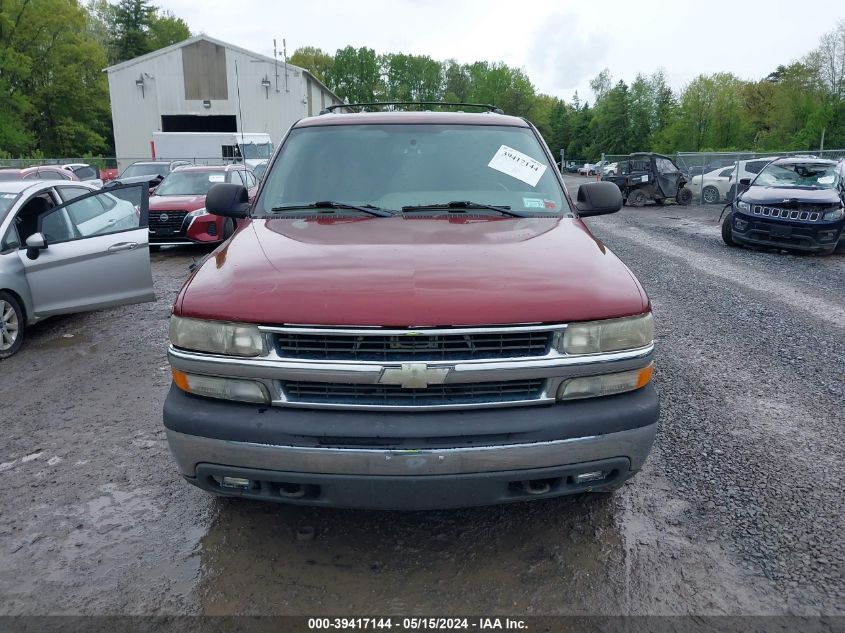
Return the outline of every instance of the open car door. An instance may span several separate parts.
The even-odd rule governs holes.
[[[678,191],[683,175],[679,168],[668,158],[655,156],[656,178],[658,187],[661,193],[663,198],[670,198],[675,197]]]
[[[145,182],[96,191],[75,197],[63,196],[66,202],[41,214],[38,219],[38,232],[27,239],[27,248],[19,251],[30,290],[35,315],[41,317],[155,300],[148,246],[148,188]]]

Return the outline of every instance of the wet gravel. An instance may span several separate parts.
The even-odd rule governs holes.
[[[166,447],[159,413],[170,381],[164,346],[170,304],[198,252],[166,249],[152,256],[158,302],[54,319],[33,328],[22,352],[2,363],[0,477],[0,614],[316,614],[430,613],[573,614],[845,614],[845,517],[843,427],[845,403],[845,256],[807,257],[728,248],[720,241],[716,208],[667,206],[631,209],[587,223],[631,267],[651,295],[656,317],[658,352],[656,383],[662,399],[661,424],[655,448],[643,471],[614,496],[591,496],[462,511],[403,513],[328,510],[213,499],[179,480]]]

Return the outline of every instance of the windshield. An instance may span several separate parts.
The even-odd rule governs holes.
[[[242,157],[247,159],[266,158],[272,157],[273,147],[272,143],[258,143],[250,142],[243,144],[239,144]]]
[[[173,171],[161,182],[156,191],[156,195],[160,196],[167,195],[205,195],[213,184],[225,182],[225,173],[221,172],[199,172]]]
[[[762,170],[753,184],[761,186],[792,187],[829,189],[834,189],[839,185],[841,177],[834,164],[807,162],[803,163],[770,164]]]
[[[266,185],[254,211],[257,217],[271,213],[274,208],[327,200],[399,210],[404,207],[463,201],[507,207],[521,212],[557,213],[570,211],[552,166],[532,131],[527,128],[481,125],[385,125],[312,126],[291,131],[271,171],[265,175]]]
[[[157,164],[149,163],[147,164],[137,164],[131,165],[124,170],[120,177],[125,178],[152,175],[162,175],[166,174],[168,170],[167,165],[163,164]]]

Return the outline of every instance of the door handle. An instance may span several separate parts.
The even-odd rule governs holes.
[[[133,250],[140,245],[136,242],[120,242],[109,247],[108,250],[110,252],[118,252],[130,250]]]

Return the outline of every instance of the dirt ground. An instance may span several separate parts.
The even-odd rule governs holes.
[[[664,206],[635,209],[587,221],[593,231],[633,269],[653,299],[657,332],[657,385],[662,401],[660,432],[646,468],[614,496],[588,496],[459,511],[402,513],[315,509],[211,498],[180,480],[167,449],[160,412],[169,383],[166,344],[170,305],[199,251],[166,249],[151,256],[158,302],[48,320],[31,330],[22,352],[0,364],[0,420],[0,615],[53,614],[407,614],[845,614],[845,452],[843,426],[845,403],[845,256],[818,257],[728,248],[721,241],[716,221],[720,208]],[[315,529],[314,539],[296,538],[303,525]]]

